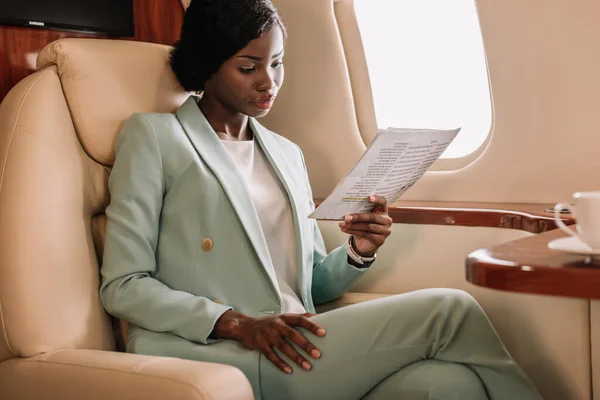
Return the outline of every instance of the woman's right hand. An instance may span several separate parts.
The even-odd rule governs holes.
[[[295,344],[305,352],[315,359],[320,358],[321,354],[319,350],[302,335],[295,327],[302,327],[321,337],[326,334],[325,329],[308,319],[316,314],[307,313],[303,314],[286,314],[255,318],[230,310],[222,315],[216,323],[212,334],[213,338],[230,339],[235,340],[243,344],[246,348],[259,351],[265,355],[272,363],[286,373],[292,373],[292,368],[278,356],[274,349],[275,348],[292,360],[302,368],[307,371],[311,369],[311,365],[290,343]]]

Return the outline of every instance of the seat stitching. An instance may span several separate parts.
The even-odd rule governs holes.
[[[24,104],[29,94],[37,82],[44,76],[49,73],[48,70],[44,70],[36,79],[32,81],[30,85],[24,93],[15,116],[13,127],[10,132],[6,150],[2,156],[0,168],[0,196],[2,192],[5,169],[12,142],[20,115]],[[14,357],[16,355],[11,345],[9,340],[3,313],[1,295],[0,297],[0,325],[2,329],[2,335],[9,351]]]
[[[152,359],[148,359],[141,362],[135,366],[134,367],[132,371],[137,373],[141,373],[143,369],[147,367],[147,366],[156,362],[161,359],[155,358],[150,358]]]
[[[37,65],[37,70],[40,70],[45,68],[50,65],[56,65],[56,60],[54,59],[49,59],[45,64],[38,66]],[[57,43],[54,44],[53,48],[56,53],[56,51],[57,47],[61,45],[62,41],[63,40],[57,40]],[[38,62],[40,58],[38,57],[36,61],[37,64],[37,60]],[[37,55],[41,54],[41,50],[40,53]]]
[[[87,129],[86,129],[83,116],[81,114],[79,105],[78,98],[74,83],[73,74],[70,65],[69,57],[66,53],[62,48],[62,46],[57,46],[57,51],[63,55],[70,77],[70,83],[72,88],[73,94],[76,110],[76,116],[81,122],[81,135],[84,142],[90,147],[90,151],[93,157],[97,158],[100,163],[107,164],[108,160],[103,158],[95,147],[92,141],[87,134]],[[62,83],[62,77],[61,79],[61,85]]]

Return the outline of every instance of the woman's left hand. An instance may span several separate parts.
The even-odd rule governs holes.
[[[386,198],[381,196],[372,195],[367,199],[376,205],[372,212],[349,214],[345,216],[344,221],[338,224],[343,232],[354,236],[355,251],[360,255],[366,257],[372,256],[385,241],[391,233],[392,219],[388,214],[388,207]]]

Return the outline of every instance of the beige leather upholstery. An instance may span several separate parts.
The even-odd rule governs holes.
[[[167,48],[153,44],[127,41],[82,40],[75,42],[68,41],[64,42],[59,41],[45,47],[40,54],[37,61],[39,70],[49,65],[56,65],[75,128],[84,149],[93,160],[104,165],[111,165],[114,158],[114,139],[124,121],[134,112],[146,111],[159,112],[169,112],[175,110],[189,95],[182,90],[166,64],[168,53]]]
[[[188,96],[177,84],[167,65],[168,47],[135,42],[73,39],[50,43],[38,57],[39,70],[19,83],[0,104],[0,397],[4,399],[113,399],[180,399],[253,399],[250,384],[240,371],[230,366],[116,353],[113,327],[99,300],[99,262],[105,223],[103,212],[109,201],[107,182],[115,138],[126,118],[134,112],[171,112]]]
[[[193,362],[187,360],[90,350],[61,350],[25,359],[11,359],[0,364],[1,399],[10,400],[51,399],[63,400],[76,399],[97,400],[120,399],[161,400],[180,399],[207,400],[225,400],[252,399],[246,379],[242,372],[234,367],[218,364]]]

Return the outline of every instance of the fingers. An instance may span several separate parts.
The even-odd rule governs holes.
[[[270,346],[266,345],[261,351],[267,358],[273,364],[287,374],[292,374],[292,368],[278,356]]]
[[[287,329],[283,332],[289,340],[297,345],[313,358],[320,358],[321,354],[320,350],[303,336],[299,331],[288,326]],[[302,327],[308,330],[317,336],[325,336],[326,332],[323,328],[301,315],[286,314],[281,317],[288,325]]]
[[[376,206],[374,212],[378,212],[386,214],[388,213],[388,207],[387,200],[385,197],[376,195],[371,195],[367,198],[373,203],[377,205]]]
[[[388,227],[392,225],[393,221],[392,218],[387,215],[378,214],[374,213],[358,213],[356,214],[350,214],[346,215],[343,222],[340,222],[340,227],[344,227],[349,228],[358,223],[364,223],[376,225],[380,225]]]
[[[367,198],[376,205],[372,212],[349,214],[344,217],[344,221],[339,224],[340,228],[352,229],[356,229],[355,227],[350,225],[359,222],[378,225],[391,226],[393,221],[388,215],[388,207],[386,197],[376,195],[372,195]],[[381,233],[383,232],[375,230],[375,233]],[[362,231],[366,229],[358,229]]]
[[[321,327],[308,319],[307,316],[313,316],[316,314],[307,313],[303,314],[287,314],[281,315],[274,319],[263,320],[268,324],[266,329],[244,344],[246,347],[255,349],[261,351],[269,361],[284,372],[289,374],[293,371],[290,365],[283,360],[275,350],[276,349],[288,358],[297,364],[306,371],[309,371],[312,367],[311,363],[292,345],[294,344],[312,357],[317,358],[321,358],[321,352],[311,343],[294,327],[299,326],[307,329],[316,335],[321,336],[325,336],[325,330]]]
[[[308,330],[317,336],[325,336],[326,332],[322,327],[311,321],[302,315],[290,314],[285,314],[281,316],[289,325],[302,327]]]
[[[285,339],[286,338],[281,338],[279,342],[277,343],[276,347],[286,356],[293,361],[302,368],[308,372],[311,368],[311,364],[290,345]]]
[[[320,358],[321,352],[298,331],[296,329],[286,326],[283,330],[283,335],[289,340],[305,351],[308,354],[315,359]]]
[[[348,231],[351,230],[356,231],[360,231],[387,236],[391,233],[391,223],[390,226],[371,223],[351,223],[340,226],[344,232],[349,233]]]

